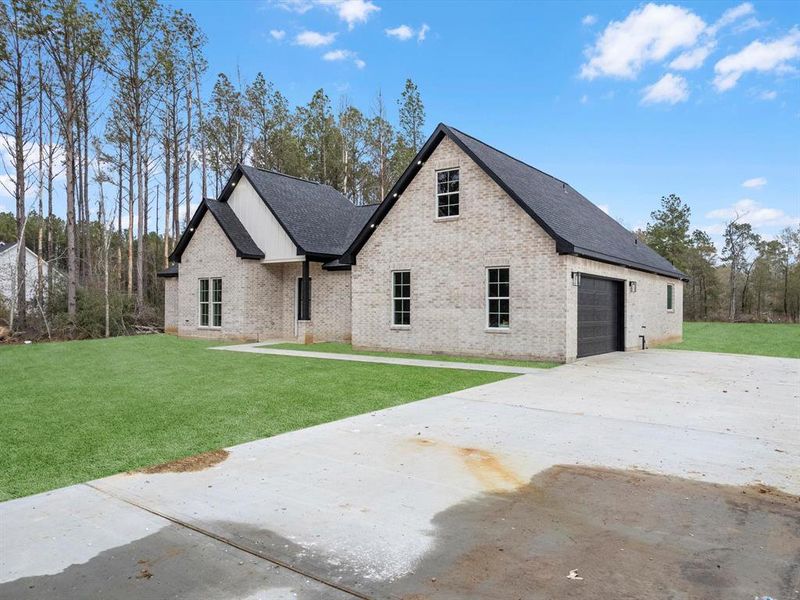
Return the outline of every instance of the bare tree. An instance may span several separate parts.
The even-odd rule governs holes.
[[[97,23],[97,15],[89,10],[78,0],[43,0],[26,6],[26,19],[29,27],[36,35],[54,68],[54,79],[47,87],[51,103],[56,110],[62,134],[66,167],[67,230],[67,302],[68,314],[72,319],[76,314],[76,302],[78,270],[76,247],[75,197],[76,186],[75,175],[76,155],[79,151],[76,142],[76,129],[80,115],[79,95],[84,81],[90,74],[82,69],[82,56],[90,54],[100,57],[103,51],[100,28]]]
[[[22,7],[20,1],[14,0],[0,8],[0,33],[4,43],[0,53],[0,122],[2,143],[13,167],[13,171],[5,170],[11,186],[4,185],[8,194],[15,198],[16,210],[17,250],[15,292],[11,317],[11,329],[15,326],[25,328],[27,295],[26,284],[26,237],[25,233],[27,221],[26,192],[31,183],[28,179],[28,171],[32,168],[29,159],[36,138],[35,115],[32,106],[36,99],[37,73],[35,62],[36,51],[33,42],[24,30]]]

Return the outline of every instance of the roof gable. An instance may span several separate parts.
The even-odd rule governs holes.
[[[345,253],[348,261],[353,262],[358,252],[434,150],[445,136],[454,142],[555,240],[557,252],[564,254],[573,254],[677,278],[686,278],[671,263],[641,242],[629,231],[567,184],[466,134],[440,123],[431,136],[381,204],[372,219],[362,230]]]
[[[169,257],[169,261],[180,262],[182,255],[192,238],[203,217],[207,212],[211,212],[217,222],[236,251],[236,256],[246,259],[264,259],[264,254],[252,239],[229,205],[216,200],[206,198],[200,204],[191,219],[188,226],[182,235]]]
[[[236,184],[243,175],[250,183],[302,254],[324,257],[338,257],[348,248],[353,238],[361,229],[376,207],[358,207],[331,186],[297,178],[272,171],[242,165],[238,165],[219,197],[221,202],[227,202]]]

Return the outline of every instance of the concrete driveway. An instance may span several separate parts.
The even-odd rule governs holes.
[[[174,465],[152,473],[125,474],[0,504],[0,598],[202,598],[207,599],[500,598],[800,598],[800,360],[650,350],[642,353],[609,355],[238,446],[190,465]]]

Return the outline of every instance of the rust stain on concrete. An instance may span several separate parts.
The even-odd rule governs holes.
[[[414,438],[414,443],[419,446],[428,447],[440,447],[455,454],[469,472],[482,486],[485,491],[497,491],[512,490],[527,484],[523,479],[501,461],[497,455],[484,449],[468,447],[462,447],[424,438]]]

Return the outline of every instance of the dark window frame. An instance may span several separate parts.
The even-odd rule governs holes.
[[[411,274],[410,270],[397,270],[392,272],[392,327],[410,327],[411,323]]]
[[[675,308],[674,309],[675,297],[675,288],[674,284],[667,284],[667,312],[674,312]]]
[[[486,329],[504,331],[509,330],[511,326],[510,319],[511,310],[510,303],[511,298],[510,287],[510,267],[506,266],[486,267]]]
[[[460,168],[456,167],[436,171],[436,219],[450,219],[460,216]]]

